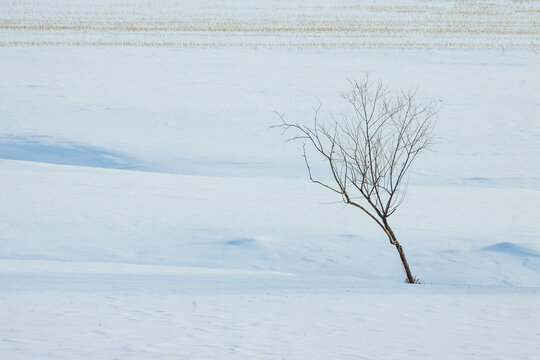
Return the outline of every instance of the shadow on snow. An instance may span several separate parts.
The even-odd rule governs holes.
[[[142,166],[136,160],[122,154],[111,151],[103,148],[80,144],[73,142],[60,140],[49,136],[13,136],[5,135],[0,137],[0,158],[12,160],[21,160],[57,164],[104,168],[142,170]]]

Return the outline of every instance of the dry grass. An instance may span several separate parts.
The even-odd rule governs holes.
[[[273,43],[263,42],[199,42],[189,41],[185,42],[177,41],[165,41],[161,42],[157,41],[148,42],[134,41],[20,41],[6,42],[0,41],[0,47],[10,46],[15,47],[52,47],[75,46],[99,46],[103,47],[112,46],[153,47],[196,48],[221,48],[225,47],[244,48],[277,48],[296,49],[311,48],[334,49],[423,49],[427,48],[452,49],[470,49],[472,44],[465,42],[448,41],[444,42],[393,41],[387,41],[383,43],[379,41],[335,42],[277,42]],[[475,44],[477,48],[488,49],[500,49],[500,47],[487,42]],[[519,48],[519,44],[510,44],[508,48]]]
[[[322,22],[307,22],[299,21],[294,24],[272,20],[263,20],[251,23],[247,21],[211,22],[202,23],[171,20],[141,21],[134,22],[116,21],[112,23],[104,21],[93,21],[89,23],[66,23],[38,20],[34,22],[27,21],[23,23],[12,20],[0,20],[0,30],[15,31],[51,31],[96,32],[164,32],[219,33],[275,34],[286,33],[311,34],[346,34],[360,35],[366,33],[397,34],[412,34],[416,33],[437,34],[470,34],[491,35],[495,34],[508,35],[533,35],[538,34],[538,29],[534,27],[516,25],[515,21],[507,19],[498,19],[494,21],[478,21],[473,24],[467,21],[442,22],[408,21],[397,22],[387,21],[366,21],[360,22],[345,20],[326,23]]]
[[[540,14],[540,3],[499,1],[419,2],[412,1],[408,4],[375,4],[344,1],[340,4],[323,8],[292,7],[287,9],[261,8],[243,8],[239,9],[224,7],[186,9],[175,3],[151,2],[128,2],[117,0],[106,2],[68,2],[55,7],[57,3],[44,0],[14,0],[0,6],[0,46],[108,46],[239,47],[289,47],[414,48],[538,48],[540,33],[537,19]]]

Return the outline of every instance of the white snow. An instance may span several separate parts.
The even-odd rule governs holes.
[[[459,13],[454,2],[304,2],[154,2],[29,0],[0,3],[0,46],[0,68],[0,359],[97,359],[245,359],[537,359],[540,352],[540,149],[540,64],[536,50],[539,37],[534,2],[464,2]],[[397,254],[377,226],[355,209],[344,207],[332,193],[308,181],[299,144],[285,143],[280,131],[268,128],[279,120],[274,112],[284,113],[288,120],[309,123],[313,118],[312,107],[322,103],[321,116],[337,115],[345,108],[339,93],[365,72],[395,87],[418,87],[420,99],[435,99],[441,106],[434,148],[412,167],[406,201],[390,220],[422,285],[406,285]],[[362,45],[365,27],[351,34],[278,30],[295,23],[333,26],[354,16],[393,26],[390,33],[379,31],[369,39],[382,46]],[[453,30],[435,31],[437,25],[422,9],[433,15],[478,30],[465,34]],[[185,21],[190,31],[131,31],[128,26],[176,26]],[[214,27],[224,23],[244,30],[217,34]],[[60,29],[67,24],[95,26],[94,30]],[[48,46],[98,43],[111,40],[113,46]],[[270,26],[265,32],[245,32],[246,26]],[[482,21],[509,30],[487,32]],[[325,164],[314,163],[315,174],[325,177]],[[422,27],[422,33],[403,30],[410,22]],[[188,46],[185,41],[204,42],[220,45]],[[412,39],[424,45],[403,46]],[[135,46],[119,46],[132,40]]]

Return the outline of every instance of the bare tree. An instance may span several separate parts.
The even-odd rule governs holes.
[[[435,123],[438,111],[434,103],[420,103],[415,100],[416,91],[403,91],[391,92],[381,83],[372,83],[366,75],[361,81],[351,81],[351,90],[342,95],[350,106],[350,112],[343,114],[338,120],[322,123],[317,119],[320,107],[315,109],[314,126],[310,127],[296,123],[288,123],[282,115],[278,114],[283,122],[275,127],[281,128],[284,132],[295,131],[295,135],[288,140],[304,140],[303,153],[310,180],[340,195],[344,203],[351,205],[361,210],[374,220],[386,234],[391,244],[397,249],[409,283],[419,282],[412,274],[403,249],[387,219],[395,212],[402,202],[406,191],[407,179],[406,174],[414,160],[431,144],[433,127]],[[331,177],[330,181],[319,180],[314,178],[306,152],[306,142],[326,161]]]

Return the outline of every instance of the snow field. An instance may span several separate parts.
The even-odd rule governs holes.
[[[2,292],[2,303],[7,304],[4,317],[11,321],[0,324],[2,350],[11,359],[44,358],[71,359],[75,353],[79,359],[102,358],[169,358],[173,359],[232,358],[351,359],[439,358],[458,359],[535,359],[538,351],[538,335],[535,331],[540,317],[533,307],[540,294],[519,289],[485,289],[391,286],[359,281],[340,282],[328,290],[323,282],[304,280],[293,284],[257,277],[246,284],[245,279],[224,278],[226,290],[207,290],[215,284],[199,278],[166,277],[124,278],[102,277],[77,279],[77,284],[67,282],[63,278],[47,280],[62,282],[55,290],[39,290],[39,302],[34,300],[35,292]],[[184,291],[185,282],[191,285]]]

